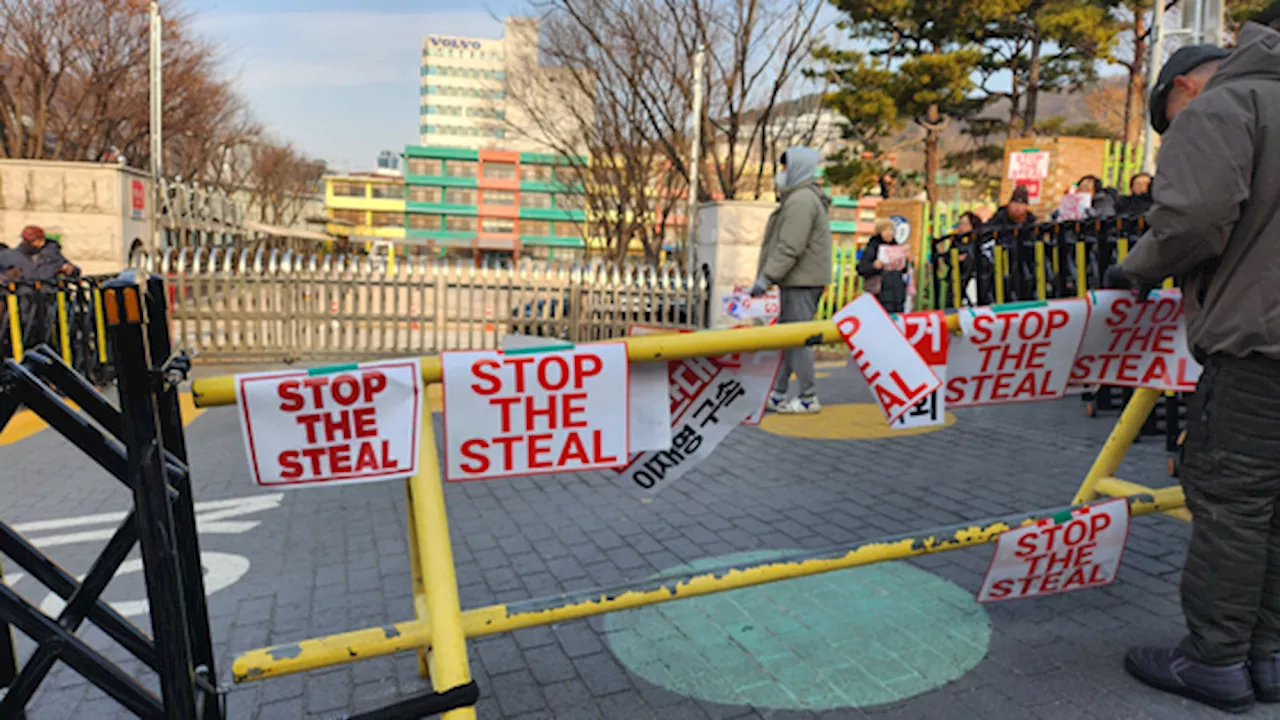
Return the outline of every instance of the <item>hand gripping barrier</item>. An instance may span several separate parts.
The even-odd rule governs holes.
[[[429,415],[424,418],[418,474],[407,481],[410,555],[416,619],[244,652],[234,661],[233,678],[238,684],[400,652],[418,651],[420,671],[443,696],[473,688],[465,644],[467,639],[799,577],[989,543],[1005,531],[1059,514],[1103,496],[1127,498],[1132,515],[1161,512],[1188,520],[1182,490],[1176,487],[1153,489],[1111,477],[1159,396],[1158,391],[1137,390],[1069,506],[1052,508],[850,544],[788,556],[755,565],[737,565],[512,603],[461,610],[433,428]],[[636,337],[626,339],[630,362],[661,362],[734,353],[843,342],[831,320],[764,327]],[[221,377],[195,381],[193,388],[197,406],[232,405],[236,401],[233,377]],[[420,358],[423,379],[429,384],[442,381],[439,357]],[[474,718],[474,692],[469,703],[443,714],[448,719]],[[948,315],[948,329],[958,332],[957,317]]]

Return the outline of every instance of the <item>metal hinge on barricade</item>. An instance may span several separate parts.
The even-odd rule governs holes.
[[[158,368],[153,371],[156,375],[156,381],[164,384],[171,388],[175,388],[183,382],[187,380],[192,366],[192,361],[198,354],[198,350],[192,347],[178,349]]]

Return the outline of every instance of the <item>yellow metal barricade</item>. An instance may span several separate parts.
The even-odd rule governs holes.
[[[233,673],[237,684],[401,652],[418,650],[422,674],[429,675],[437,693],[471,682],[466,639],[827,572],[990,543],[1004,532],[1065,510],[1053,508],[789,556],[753,565],[731,566],[641,581],[619,588],[585,590],[561,596],[462,610],[459,602],[440,467],[429,409],[424,410],[418,474],[406,482],[415,620],[243,652],[234,662]],[[827,320],[760,327],[626,338],[630,362],[659,362],[843,342],[833,323]],[[1158,391],[1137,390],[1076,494],[1071,507],[1102,497],[1127,497],[1132,515],[1161,512],[1185,518],[1185,503],[1180,487],[1154,489],[1117,479],[1113,475],[1155,403]],[[197,407],[235,403],[235,385],[232,376],[196,380],[192,388]],[[428,384],[442,381],[440,357],[420,358],[423,379]],[[453,719],[474,717],[473,707],[446,712],[442,717]],[[948,315],[948,330],[958,332],[958,315]]]

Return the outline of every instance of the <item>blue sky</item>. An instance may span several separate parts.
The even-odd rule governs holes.
[[[524,6],[522,0],[186,0],[180,4],[194,15],[196,31],[221,47],[223,70],[251,106],[255,115],[275,137],[292,141],[304,152],[324,159],[339,170],[371,169],[380,149],[400,150],[417,140],[419,96],[419,62],[422,38],[429,34],[500,37],[502,16],[517,14]]]

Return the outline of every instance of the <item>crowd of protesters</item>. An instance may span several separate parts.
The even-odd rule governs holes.
[[[0,277],[4,285],[4,292],[17,295],[22,341],[24,348],[49,340],[54,326],[53,307],[37,284],[54,282],[60,278],[72,278],[80,276],[80,269],[66,258],[58,241],[47,236],[42,228],[33,225],[23,228],[16,248],[0,241]],[[9,312],[0,312],[0,349],[4,358],[13,354]]]

